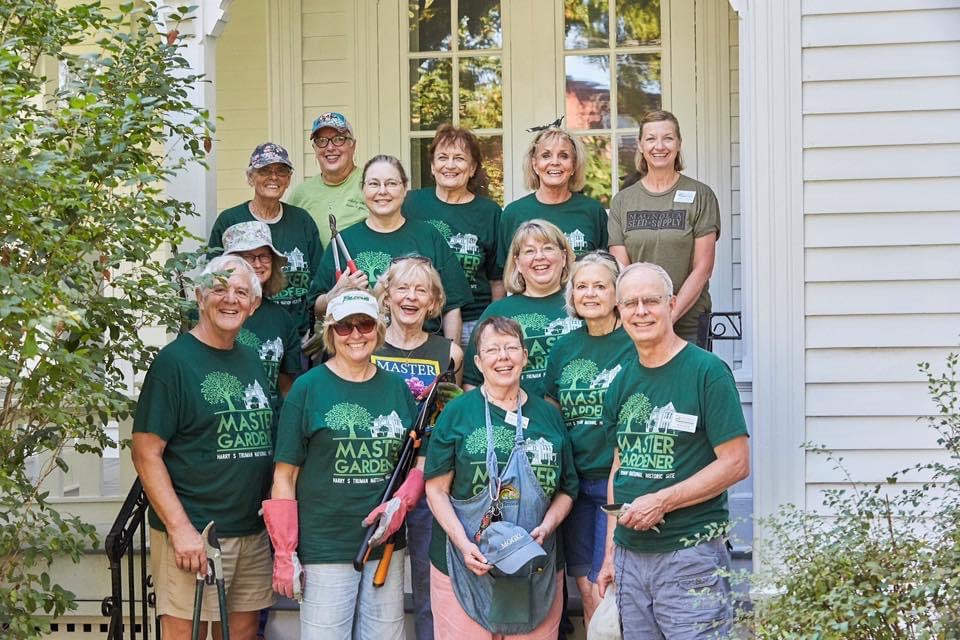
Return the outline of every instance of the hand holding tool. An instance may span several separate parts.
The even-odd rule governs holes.
[[[216,584],[217,588],[221,630],[223,640],[229,640],[229,617],[228,613],[221,550],[214,522],[210,521],[201,534],[204,541],[208,566],[197,574],[192,626],[192,640],[199,640],[200,634],[200,619],[202,604],[204,584]]]
[[[632,502],[626,503],[615,503],[605,504],[601,506],[601,510],[609,515],[613,515],[618,519],[627,512],[628,509],[632,506]],[[661,532],[658,525],[655,525],[650,528],[657,533]],[[664,524],[666,520],[661,520],[659,524]]]

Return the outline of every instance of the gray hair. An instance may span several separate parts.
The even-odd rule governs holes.
[[[251,292],[254,298],[258,299],[262,298],[262,288],[257,275],[253,269],[244,259],[237,255],[228,254],[218,256],[212,259],[205,267],[202,272],[201,276],[212,276],[213,274],[222,273],[229,271],[236,271],[241,275],[247,277]],[[209,280],[205,278],[198,287],[202,295],[210,290],[210,286],[202,283]]]
[[[573,299],[574,287],[574,282],[577,274],[580,269],[587,266],[596,265],[605,269],[608,273],[611,285],[615,287],[620,272],[618,263],[612,257],[608,257],[598,252],[592,252],[583,255],[576,259],[571,267],[569,277],[565,289],[565,309],[569,317],[581,319],[576,311]],[[614,314],[618,313],[616,306],[614,306]]]
[[[616,282],[618,301],[620,297],[621,284],[628,274],[639,269],[645,269],[659,276],[664,285],[664,293],[671,296],[674,295],[674,286],[671,278],[664,268],[656,264],[647,262],[638,262],[627,266],[620,274]]]

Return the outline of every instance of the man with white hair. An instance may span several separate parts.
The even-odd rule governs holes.
[[[615,580],[624,639],[686,640],[728,637],[733,619],[729,581],[719,572],[730,567],[725,532],[729,520],[726,489],[749,475],[748,435],[732,373],[722,360],[677,336],[670,318],[677,301],[669,274],[654,263],[634,263],[623,271],[617,281],[617,304],[624,327],[637,349],[637,358],[629,361],[605,394],[603,414],[608,441],[614,449],[614,461],[608,485],[608,503],[621,503],[615,527],[608,527],[606,557],[598,578],[601,594]]]
[[[202,284],[196,291],[200,320],[190,332],[181,335],[158,353],[146,375],[134,418],[133,461],[150,503],[151,565],[163,638],[190,638],[196,575],[208,568],[202,531],[208,522],[214,521],[221,545],[227,593],[230,636],[238,640],[253,640],[256,635],[259,611],[274,604],[269,540],[258,512],[272,475],[272,409],[267,393],[270,385],[255,351],[234,342],[246,319],[257,309],[263,293],[256,272],[238,255],[214,257],[204,270]],[[220,623],[216,589],[210,586],[204,595],[202,621]]]

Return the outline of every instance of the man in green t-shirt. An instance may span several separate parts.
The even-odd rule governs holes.
[[[261,286],[253,269],[237,255],[215,257],[203,271],[209,281],[198,290],[199,322],[159,352],[146,375],[134,417],[132,459],[150,503],[151,567],[156,587],[156,606],[164,637],[187,638],[191,630],[196,573],[207,569],[207,560],[201,532],[209,522],[214,521],[222,550],[231,637],[247,640],[255,639],[259,611],[274,604],[269,540],[258,512],[271,480],[273,445],[273,411],[267,392],[270,386],[256,351],[235,341],[244,323],[261,302]],[[201,612],[203,623],[220,621],[215,588],[207,587]]]
[[[651,263],[635,263],[623,271],[617,282],[617,301],[623,325],[638,351],[609,387],[603,403],[603,424],[615,456],[608,485],[608,503],[622,503],[616,528],[608,527],[605,561],[598,577],[601,596],[615,579],[624,640],[654,638],[710,639],[727,637],[733,624],[729,581],[719,573],[730,566],[723,530],[728,525],[727,488],[749,476],[749,449],[747,431],[732,373],[722,360],[677,336],[670,318],[676,302],[670,277],[664,269]]]
[[[354,155],[356,147],[356,141],[352,127],[343,114],[335,112],[325,112],[313,121],[310,138],[321,173],[308,179],[293,189],[288,202],[308,211],[317,224],[323,249],[329,244],[331,237],[329,222],[329,214],[336,215],[338,230],[343,230],[366,218],[368,212],[361,190],[361,172],[355,163]]]

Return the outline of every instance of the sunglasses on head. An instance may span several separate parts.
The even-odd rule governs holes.
[[[332,326],[335,333],[341,337],[345,337],[351,335],[355,327],[359,333],[365,335],[370,333],[376,329],[377,321],[369,317],[364,317],[359,319],[351,321],[341,321],[335,322]]]
[[[580,255],[575,258],[575,263],[580,261],[587,256],[595,255],[615,263],[617,262],[616,258],[610,253],[606,251],[602,250],[594,250]]]
[[[407,260],[411,260],[427,264],[432,265],[431,259],[425,256],[420,255],[418,254],[412,253],[408,254],[399,256],[392,258],[390,263],[391,265]]]

